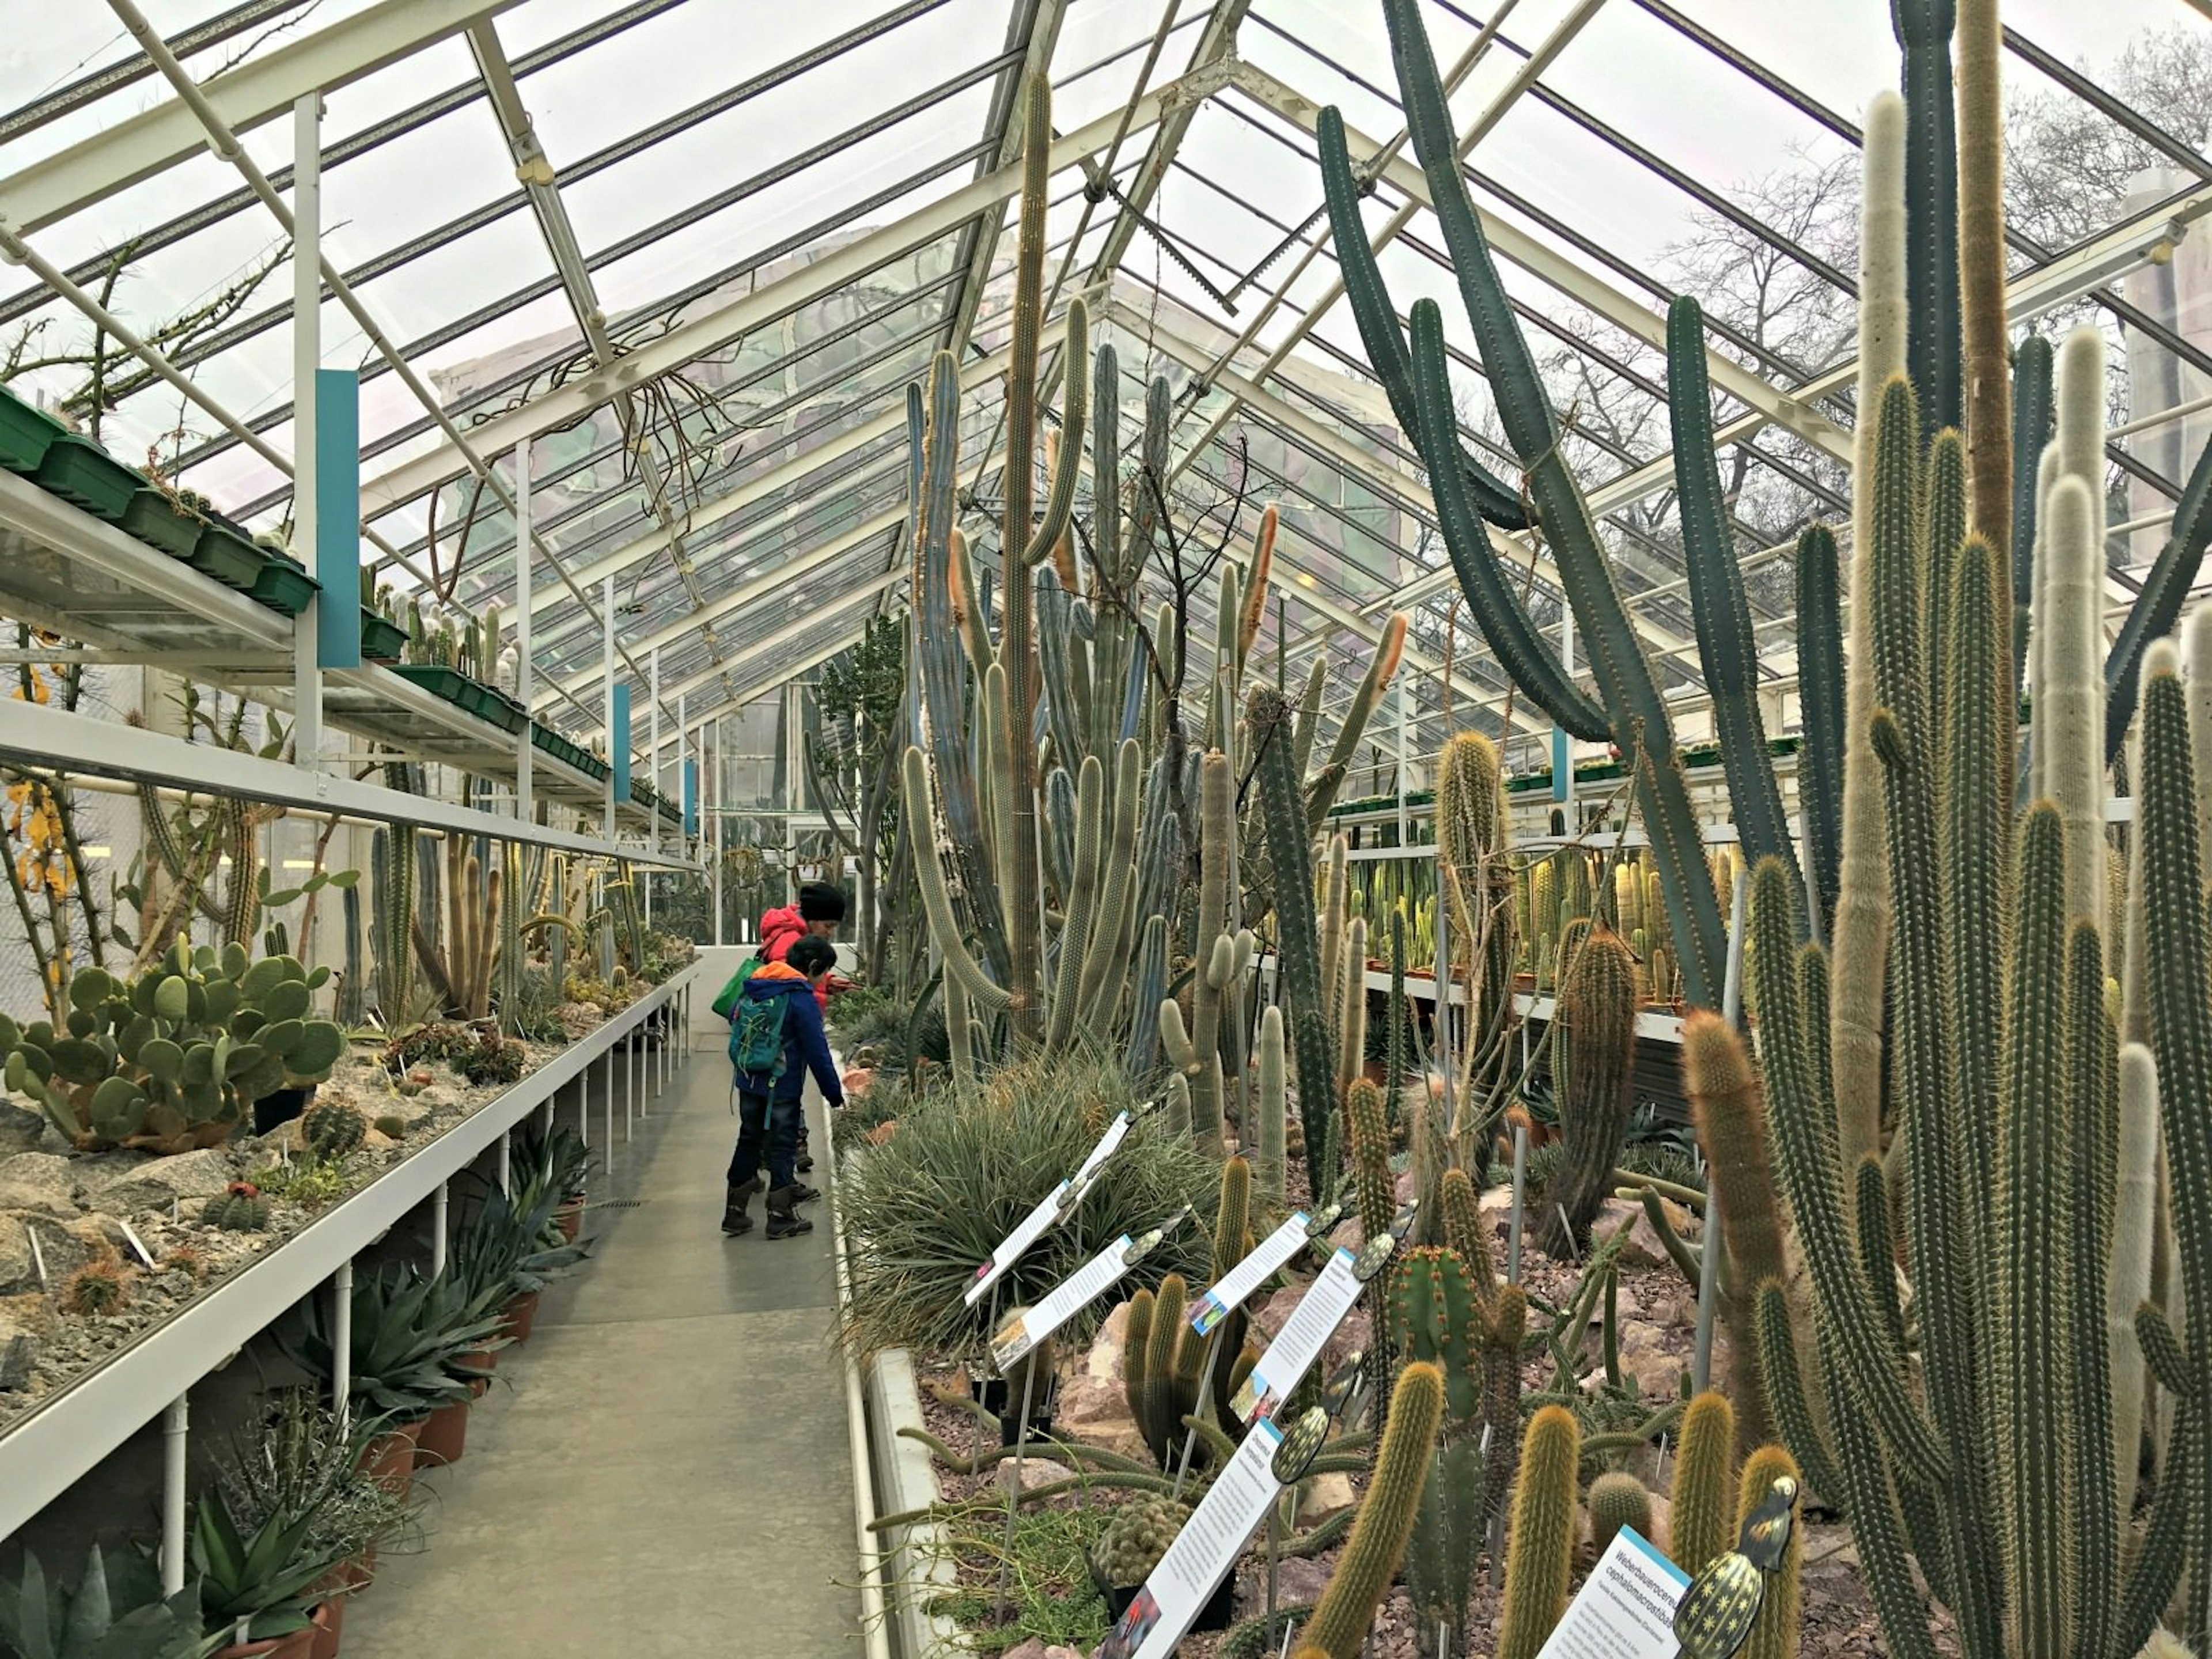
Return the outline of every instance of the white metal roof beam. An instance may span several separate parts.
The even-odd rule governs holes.
[[[867,624],[865,617],[847,626],[837,625],[836,619],[863,600],[872,601],[881,592],[903,580],[908,573],[902,566],[874,577],[843,592],[830,602],[793,617],[762,638],[736,648],[726,663],[712,669],[700,671],[677,681],[666,690],[669,696],[686,696],[717,678],[729,680],[732,692],[736,692],[736,665],[764,653],[786,649],[810,641],[817,648],[829,638],[837,641],[830,655],[858,639]],[[789,678],[795,671],[787,662],[774,669],[779,681]]]
[[[383,0],[265,55],[250,57],[205,86],[206,98],[232,131],[246,131],[288,112],[301,95],[343,86],[518,3],[520,0]],[[199,154],[207,141],[195,112],[180,98],[156,105],[0,179],[0,219],[27,237],[103,198]]]
[[[1000,168],[888,226],[863,235],[780,280],[708,306],[671,331],[620,359],[612,371],[578,378],[488,418],[470,429],[469,439],[489,453],[503,453],[523,438],[566,424],[609,400],[622,386],[642,385],[683,367],[738,336],[836,291],[891,259],[940,239],[991,207],[1015,197],[1021,187],[1021,165]],[[362,511],[372,519],[471,469],[464,452],[451,441],[362,484]],[[1232,76],[1225,65],[1182,78],[1140,98],[1129,118],[1133,127],[1146,126],[1219,90]],[[1123,118],[1118,112],[1069,134],[1053,146],[1049,165],[1054,173],[1066,168],[1110,139]]]

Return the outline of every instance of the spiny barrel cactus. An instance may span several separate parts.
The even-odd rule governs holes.
[[[94,966],[72,977],[64,1030],[41,1020],[22,1029],[0,1015],[7,1087],[32,1098],[81,1150],[121,1146],[170,1153],[220,1144],[249,1119],[252,1104],[276,1090],[325,1081],[344,1050],[344,1034],[331,1022],[308,1018],[312,994],[328,977],[328,969],[307,969],[289,955],[251,961],[243,945],[190,948],[181,939],[154,969],[127,981]]]
[[[227,1231],[261,1231],[268,1226],[270,1211],[270,1202],[252,1182],[238,1182],[230,1183],[224,1192],[209,1200],[200,1214],[203,1224]]]
[[[1116,1508],[1093,1547],[1091,1559],[1095,1574],[1103,1584],[1125,1590],[1143,1584],[1189,1518],[1189,1507],[1163,1496],[1145,1493]]]
[[[1334,1659],[1354,1659],[1405,1556],[1432,1461],[1444,1407],[1444,1380],[1435,1366],[1416,1362],[1402,1369],[1392,1393],[1388,1419],[1372,1477],[1340,1563],[1304,1632],[1304,1641]]]
[[[337,1161],[359,1147],[364,1137],[367,1126],[362,1113],[350,1103],[339,1101],[319,1101],[308,1106],[301,1118],[301,1131],[307,1149],[317,1162]]]

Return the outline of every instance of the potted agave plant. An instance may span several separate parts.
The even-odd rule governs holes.
[[[550,1189],[559,1196],[551,1215],[565,1242],[575,1241],[586,1200],[587,1146],[575,1129],[565,1126],[547,1131],[532,1120],[518,1133],[514,1150],[514,1167],[522,1172],[521,1181],[535,1188]]]
[[[337,1659],[346,1601],[372,1581],[379,1548],[413,1527],[415,1507],[362,1467],[362,1452],[380,1430],[342,1419],[311,1389],[278,1389],[264,1398],[259,1418],[221,1462],[216,1474],[230,1514],[241,1528],[259,1528],[272,1522],[304,1518],[313,1521],[302,1547],[319,1556],[337,1556],[339,1564],[308,1591],[325,1610],[315,1626],[313,1659]]]
[[[99,1656],[100,1659],[201,1659],[209,1648],[202,1618],[200,1582],[192,1577],[173,1595],[164,1595],[158,1565],[141,1552],[93,1547],[78,1586],[73,1591],[48,1578],[36,1556],[26,1551],[17,1581],[0,1580],[0,1650],[22,1659],[78,1659],[78,1656]]]
[[[318,1513],[277,1513],[248,1524],[234,1513],[228,1496],[218,1487],[199,1495],[188,1532],[189,1559],[200,1584],[200,1612],[208,1639],[220,1642],[210,1659],[312,1659],[320,1634],[330,1627],[329,1598],[319,1589],[343,1561],[342,1545],[320,1530]]]
[[[459,1369],[460,1358],[501,1342],[501,1318],[483,1310],[451,1273],[434,1280],[409,1266],[356,1277],[350,1304],[349,1395],[356,1414],[379,1428],[362,1450],[362,1466],[404,1498],[410,1485],[416,1447],[427,1419],[438,1407],[469,1399],[469,1382]],[[335,1377],[334,1344],[324,1298],[308,1297],[278,1340],[285,1353],[312,1376],[327,1384]]]

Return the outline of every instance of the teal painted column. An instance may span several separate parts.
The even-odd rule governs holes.
[[[317,368],[314,375],[316,498],[313,574],[321,591],[317,611],[317,663],[324,670],[354,668],[361,665],[359,382],[352,370]]]
[[[631,786],[631,696],[629,685],[618,682],[613,685],[610,743],[614,795],[617,806],[629,799]]]
[[[687,837],[696,837],[698,832],[698,768],[696,760],[687,759],[683,763],[682,779],[682,812],[684,832]]]
[[[1571,777],[1569,737],[1564,729],[1554,727],[1552,738],[1552,799],[1559,803],[1569,800]]]

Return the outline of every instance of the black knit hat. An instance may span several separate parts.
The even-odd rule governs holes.
[[[807,883],[801,885],[798,897],[798,910],[802,920],[807,921],[841,921],[845,918],[847,908],[845,897],[841,890],[831,884],[821,883]]]

